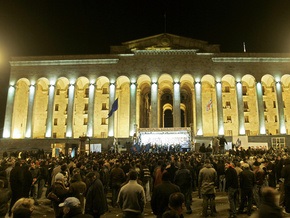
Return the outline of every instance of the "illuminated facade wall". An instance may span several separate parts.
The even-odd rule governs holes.
[[[16,57],[11,60],[11,72],[3,136],[5,138],[78,138],[85,135],[94,138],[106,138],[112,136],[119,138],[128,138],[133,135],[137,128],[193,127],[193,135],[214,136],[222,135],[229,136],[246,135],[250,136],[272,134],[288,134],[290,127],[288,120],[290,116],[290,54],[220,53],[218,45],[210,45],[206,42],[168,34],[162,34],[155,36],[128,42],[111,48],[111,54],[103,55],[30,57]],[[119,101],[119,107],[112,117],[107,119],[108,113],[112,104],[117,97]]]

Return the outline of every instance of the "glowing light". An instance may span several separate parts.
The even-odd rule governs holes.
[[[17,139],[21,138],[21,133],[19,129],[17,128],[15,128],[13,132],[13,137],[11,137]]]

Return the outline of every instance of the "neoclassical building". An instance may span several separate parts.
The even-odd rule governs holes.
[[[166,128],[190,128],[194,137],[209,137],[225,135],[226,137],[239,136],[259,137],[259,141],[262,137],[286,137],[290,129],[290,88],[290,54],[254,53],[221,53],[218,45],[211,45],[204,41],[179,36],[171,34],[162,34],[123,43],[119,46],[111,46],[111,54],[60,56],[17,57],[11,59],[11,71],[4,127],[3,138],[12,139],[46,139],[52,142],[61,140],[68,141],[84,136],[96,141],[103,139],[117,138],[129,141],[139,129],[147,128],[151,129]],[[118,98],[118,110],[108,119],[108,114],[113,102]]]

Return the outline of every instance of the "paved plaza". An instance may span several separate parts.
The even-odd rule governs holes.
[[[50,205],[50,201],[48,200],[43,196],[39,201],[39,205],[35,206],[35,210],[33,212],[32,217],[38,218],[42,217],[49,218],[54,218],[54,213],[53,209]],[[214,217],[221,218],[227,218],[228,216],[228,211],[229,207],[226,193],[217,192],[216,202],[216,206],[218,214]],[[184,213],[184,217],[187,218],[201,217],[202,207],[202,199],[199,199],[198,196],[197,192],[193,192],[193,198],[192,207],[193,213],[189,215]],[[110,196],[108,196],[109,210],[107,213],[102,216],[102,218],[122,218],[122,213],[120,209],[118,208],[114,208],[110,206]],[[150,203],[146,203],[145,214],[145,218],[154,218],[156,217],[152,212],[151,208]],[[242,214],[237,216],[239,217],[237,218],[244,218],[248,217],[247,214]],[[284,214],[284,217],[290,217],[290,215],[288,215]],[[7,215],[6,218],[10,218]]]

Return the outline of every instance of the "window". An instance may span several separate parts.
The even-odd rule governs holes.
[[[67,99],[69,95],[69,89],[67,89],[66,96]]]
[[[247,95],[247,87],[246,86],[242,86],[242,95]]]
[[[249,123],[249,116],[245,116],[245,123]]]
[[[265,122],[268,122],[268,116],[266,115],[264,116]]]
[[[87,114],[88,112],[88,106],[87,102],[84,106],[84,114]]]
[[[60,95],[60,89],[57,89],[56,91],[56,95]]]
[[[85,91],[85,98],[89,98],[89,88],[86,88]]]
[[[108,94],[108,88],[103,88],[102,90],[102,94]]]
[[[55,126],[58,125],[58,119],[56,118],[54,118],[54,124]]]
[[[275,122],[278,122],[278,118],[276,114],[275,117]]]
[[[55,104],[55,111],[59,111],[59,104]]]
[[[285,122],[287,122],[287,117],[288,116],[284,115]]]
[[[106,138],[106,132],[101,132],[101,138]]]
[[[87,125],[88,123],[88,118],[84,118],[84,120],[83,125]]]
[[[226,101],[226,108],[229,108],[230,110],[231,106],[231,102],[230,101]]]
[[[106,125],[106,121],[107,119],[106,118],[102,118],[101,123],[101,125]]]
[[[265,95],[265,88],[266,87],[262,86],[262,94]]]
[[[65,125],[67,125],[67,117],[65,120]]]
[[[252,135],[251,134],[250,130],[245,130],[245,134],[248,136]]]
[[[247,111],[249,111],[248,102],[246,101],[243,102],[244,106],[244,112]]]
[[[227,130],[226,133],[227,136],[232,136],[232,130]]]
[[[53,132],[53,138],[57,138],[57,133],[55,132]]]
[[[263,101],[264,109],[265,113],[267,110],[267,108],[266,103],[267,102]]]
[[[230,123],[232,122],[231,117],[232,116],[227,116],[227,122]]]
[[[273,108],[276,108],[276,101],[273,101]]]
[[[109,110],[107,108],[107,104],[106,103],[102,103],[102,110]]]
[[[66,104],[66,108],[65,109],[64,114],[67,114],[68,110],[68,104]]]
[[[224,92],[229,93],[230,91],[230,87],[229,86],[225,86],[224,88]]]

